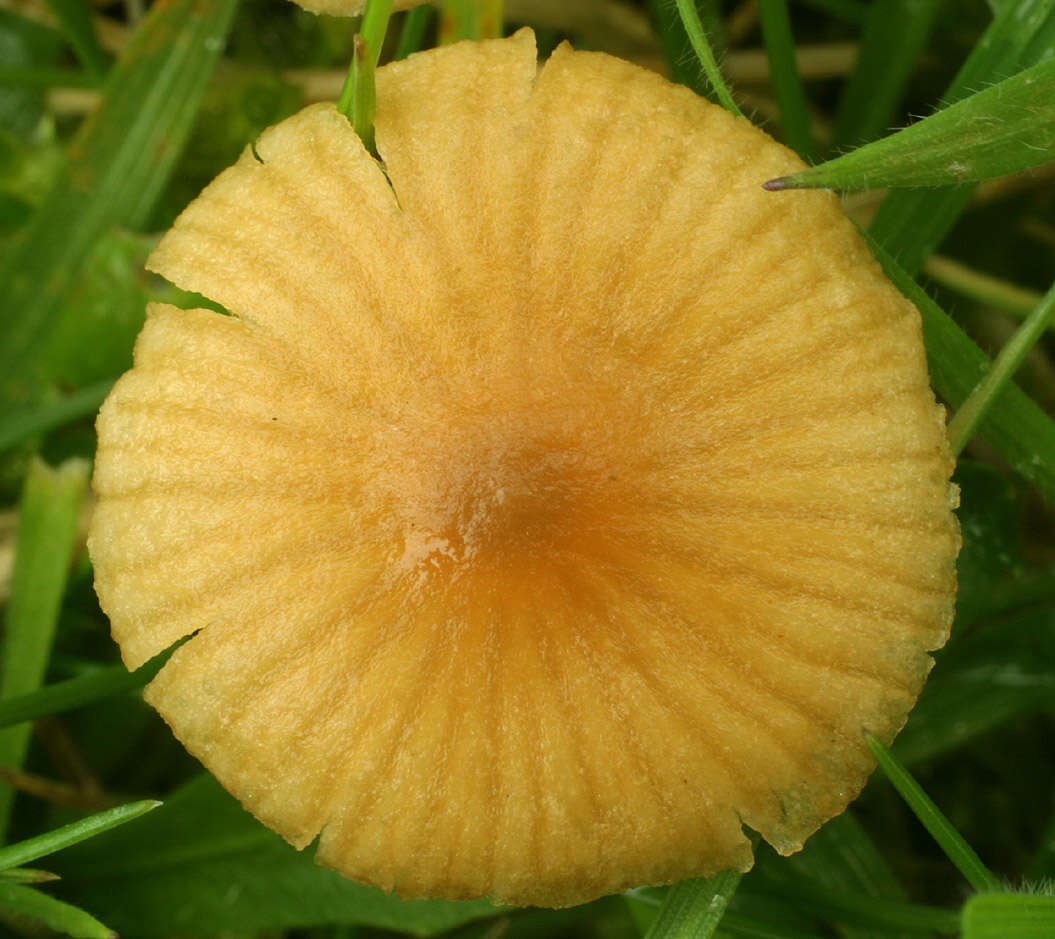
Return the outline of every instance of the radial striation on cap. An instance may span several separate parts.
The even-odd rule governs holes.
[[[118,382],[100,415],[91,546],[100,598],[130,668],[191,633],[147,691],[177,736],[249,810],[299,848],[321,835],[317,858],[352,878],[410,897],[491,897],[511,903],[566,906],[632,886],[751,866],[746,824],[787,854],[856,796],[873,767],[861,729],[890,741],[904,723],[951,623],[958,542],[942,413],[929,387],[917,311],[885,279],[830,193],[765,193],[760,184],[803,165],[760,130],[652,74],[606,55],[559,48],[539,71],[531,32],[507,39],[442,47],[378,71],[377,163],[333,106],[313,106],[268,131],[186,209],[150,259],[152,270],[221,304],[234,315],[154,305],[136,347],[135,368]]]

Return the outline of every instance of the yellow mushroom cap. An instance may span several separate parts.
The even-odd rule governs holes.
[[[100,413],[91,547],[99,596],[130,668],[191,633],[147,691],[182,742],[260,819],[301,848],[321,834],[317,858],[348,876],[409,897],[491,897],[517,904],[566,906],[629,887],[751,866],[745,823],[787,854],[856,796],[872,768],[861,729],[890,741],[904,722],[951,623],[957,543],[942,413],[929,388],[917,311],[887,282],[830,193],[762,191],[762,182],[800,169],[799,160],[759,130],[652,74],[606,55],[559,48],[539,72],[533,34],[440,48],[379,70],[376,131],[383,171],[333,106],[313,106],[270,130],[185,211],[151,257],[151,269],[224,305],[233,315],[155,305],[136,346],[135,368],[121,379]]]

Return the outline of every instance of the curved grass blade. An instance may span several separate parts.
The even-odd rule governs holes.
[[[787,0],[760,0],[760,13],[763,36],[780,113],[784,142],[793,149],[807,162],[815,162],[816,150],[810,127],[805,94],[796,64],[794,39],[792,33]]]
[[[710,939],[721,921],[730,900],[738,887],[743,875],[741,871],[725,871],[711,877],[685,880],[673,886],[668,893],[657,917],[646,935],[646,939]]]
[[[1004,893],[980,894],[970,898],[963,910],[961,939],[1048,939],[1055,934],[1055,897],[1050,896]]]
[[[100,812],[42,835],[0,848],[0,870],[8,870],[51,854],[142,816],[160,806],[161,802],[154,800],[143,800]]]
[[[1016,0],[1003,5],[948,89],[943,100],[949,105],[988,85],[1001,80],[1050,57],[1055,47],[1055,0]],[[884,249],[895,257],[908,274],[914,275],[952,227],[966,206],[974,190],[973,183],[935,190],[896,190],[882,202],[870,228],[870,234]]]
[[[886,251],[870,238],[872,249],[887,275],[920,310],[931,378],[939,394],[954,407],[961,405],[992,367],[989,358]],[[1001,394],[981,423],[979,431],[1049,503],[1055,505],[1055,422],[1012,382],[1006,385]]]
[[[1055,284],[1035,309],[1004,346],[986,375],[957,412],[949,423],[948,433],[953,453],[958,456],[986,414],[994,405],[1029,351],[1051,324],[1055,314]]]
[[[72,422],[95,415],[112,386],[114,381],[105,381],[79,389],[64,397],[33,408],[19,411],[0,419],[0,452],[18,445],[34,437]]]
[[[848,191],[895,187],[924,187],[973,182],[1031,169],[1055,160],[1055,58],[1036,65],[948,107],[892,135],[820,165],[764,184],[765,189],[826,188]]]
[[[72,459],[54,470],[38,460],[33,460],[23,488],[10,596],[6,612],[2,662],[0,669],[0,698],[29,693],[39,687],[46,671],[75,539],[81,502],[87,487],[89,466],[86,460]],[[30,727],[16,727],[0,732],[0,765],[17,768],[21,766],[28,748]],[[0,838],[6,830],[13,802],[13,790],[0,786]]]
[[[887,747],[872,734],[865,733],[865,742],[881,769],[930,834],[975,890],[981,891],[1002,889],[1001,882],[981,861],[976,854],[915,780],[893,755]]]
[[[82,0],[47,0],[47,4],[56,17],[79,58],[92,78],[98,81],[105,75],[108,67],[108,60],[100,45],[91,16],[91,7]]]
[[[918,58],[935,25],[943,0],[876,0],[868,8],[861,39],[861,47],[855,71],[845,89],[837,117],[832,142],[834,149],[839,150],[871,140],[885,132],[894,119]]]
[[[114,224],[137,226],[146,222],[188,137],[233,16],[238,0],[174,0],[155,5],[136,31],[121,60],[109,73],[99,109],[81,128],[71,149],[69,165],[44,201],[25,234],[0,267],[0,295],[5,298],[6,314],[0,327],[0,374],[16,393],[31,379],[36,347],[42,342],[49,322],[66,297],[101,234]]]
[[[676,0],[676,5],[687,35],[698,60],[721,105],[736,115],[743,116],[735,103],[725,83],[693,0]]]
[[[0,882],[0,907],[6,911],[35,921],[54,931],[79,939],[117,939],[117,934],[85,911],[26,886]]]

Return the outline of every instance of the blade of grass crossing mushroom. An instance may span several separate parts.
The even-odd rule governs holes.
[[[948,431],[952,452],[957,455],[961,452],[985,415],[1006,387],[1029,351],[1051,324],[1055,313],[1055,284],[1002,349],[990,370],[964,403],[949,423]]]
[[[733,870],[720,873],[711,877],[681,881],[670,889],[656,919],[646,935],[646,939],[706,939],[713,935],[722,919],[726,909],[742,878],[742,872]]]
[[[32,463],[25,482],[21,501],[10,596],[6,611],[2,661],[0,668],[0,697],[6,698],[36,690],[44,678],[66,582],[71,553],[74,545],[81,503],[87,487],[89,465],[86,460],[72,459],[53,470],[37,459]],[[28,748],[30,727],[16,727],[0,732],[0,765],[16,768],[21,766]],[[14,796],[9,786],[0,788],[0,838],[6,830]]]
[[[100,45],[94,26],[91,13],[91,6],[80,0],[47,0],[47,5],[60,23],[63,31],[73,47],[75,52],[90,76],[97,81],[105,75],[108,67],[107,57]]]
[[[121,664],[49,685],[27,694],[0,701],[0,729],[26,721],[61,713],[145,687],[156,675],[172,653],[182,643],[178,643],[130,674]]]
[[[408,11],[404,16],[399,37],[393,59],[395,61],[401,60],[413,53],[421,50],[424,44],[426,32],[432,17],[432,7],[428,4],[423,4]]]
[[[39,836],[0,848],[0,870],[8,870],[46,856],[138,818],[163,804],[155,800],[142,800],[97,813]]]
[[[1026,0],[1004,3],[943,97],[947,106],[988,85],[1004,79],[1049,57],[1055,45],[1055,0]],[[910,275],[915,275],[931,252],[937,247],[965,208],[974,190],[973,183],[934,190],[900,190],[893,192],[882,202],[870,228],[870,233],[900,264]]]
[[[0,883],[0,909],[29,919],[59,933],[79,939],[116,939],[115,932],[85,911],[32,888],[17,884]]]
[[[889,277],[920,311],[930,374],[936,390],[954,407],[961,405],[991,368],[991,360],[881,246],[870,237],[871,247]],[[1055,422],[1014,384],[1008,384],[981,423],[980,432],[1011,464],[1023,477],[1033,484],[1049,503],[1055,504]]]
[[[0,373],[13,382],[24,381],[36,360],[33,350],[43,340],[48,322],[62,304],[101,234],[114,223],[134,227],[146,223],[190,132],[237,5],[237,0],[177,0],[155,5],[134,34],[118,64],[110,70],[99,110],[82,126],[71,147],[69,166],[40,206],[26,232],[0,265],[0,288],[8,313],[0,330]]]
[[[912,74],[915,64],[933,29],[943,0],[877,0],[869,6],[861,37],[857,65],[844,91],[836,119],[832,146],[836,151],[873,139],[885,132],[893,120]]]
[[[89,417],[95,414],[113,385],[113,381],[105,381],[76,390],[68,395],[35,408],[18,411],[0,420],[0,452],[18,445],[36,436],[77,420]]]
[[[950,258],[936,255],[931,257],[923,266],[924,274],[942,286],[978,303],[993,307],[1003,312],[1019,318],[1027,317],[1041,301],[1042,296],[1039,292],[1027,289],[981,272]]]
[[[693,0],[675,0],[678,11],[690,42],[698,60],[721,105],[734,114],[742,116],[741,111],[735,103],[725,83]]]
[[[866,732],[865,741],[881,769],[920,821],[975,891],[1000,890],[1002,885],[998,878],[984,865],[970,846],[955,829],[920,786],[883,743],[871,734]]]
[[[797,152],[806,162],[815,162],[816,150],[810,127],[805,95],[796,64],[794,39],[792,33],[787,0],[760,0],[760,13],[763,36],[779,108],[784,142]]]
[[[990,893],[971,897],[963,907],[961,939],[1048,939],[1055,934],[1055,896],[1008,893]]]
[[[805,171],[765,183],[767,189],[828,188],[846,191],[896,187],[927,187],[978,181],[1038,167],[1055,159],[1055,58],[1036,65],[952,105],[892,135]]]
[[[353,61],[339,99],[338,110],[348,118],[367,150],[376,155],[373,124],[376,105],[375,73],[392,11],[393,0],[368,0],[359,32],[355,37]]]

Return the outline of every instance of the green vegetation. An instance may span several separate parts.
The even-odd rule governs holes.
[[[766,0],[720,5],[709,0],[587,0],[572,4],[507,0],[505,30],[531,24],[545,52],[563,38],[656,66],[755,120],[819,166],[773,186],[811,185],[866,191],[846,200],[891,278],[920,307],[934,386],[951,411],[963,538],[957,623],[910,721],[890,752],[871,739],[881,767],[860,799],[787,860],[759,846],[755,870],[625,894],[561,911],[498,909],[487,903],[403,902],[316,867],[247,815],[180,747],[138,694],[161,661],[126,675],[95,599],[83,540],[95,409],[125,367],[148,299],[187,300],[142,269],[146,254],[183,206],[265,128],[313,100],[338,100],[369,141],[374,66],[445,38],[496,33],[497,4],[452,0],[447,10],[397,12],[385,32],[391,2],[375,3],[359,40],[358,21],[313,16],[283,0],[29,1],[0,5],[0,591],[4,629],[0,651],[0,822],[0,929],[19,935],[123,936],[354,937],[733,937],[1042,937],[1055,935],[1055,547],[1055,352],[1049,327],[1055,308],[1055,0]]]

